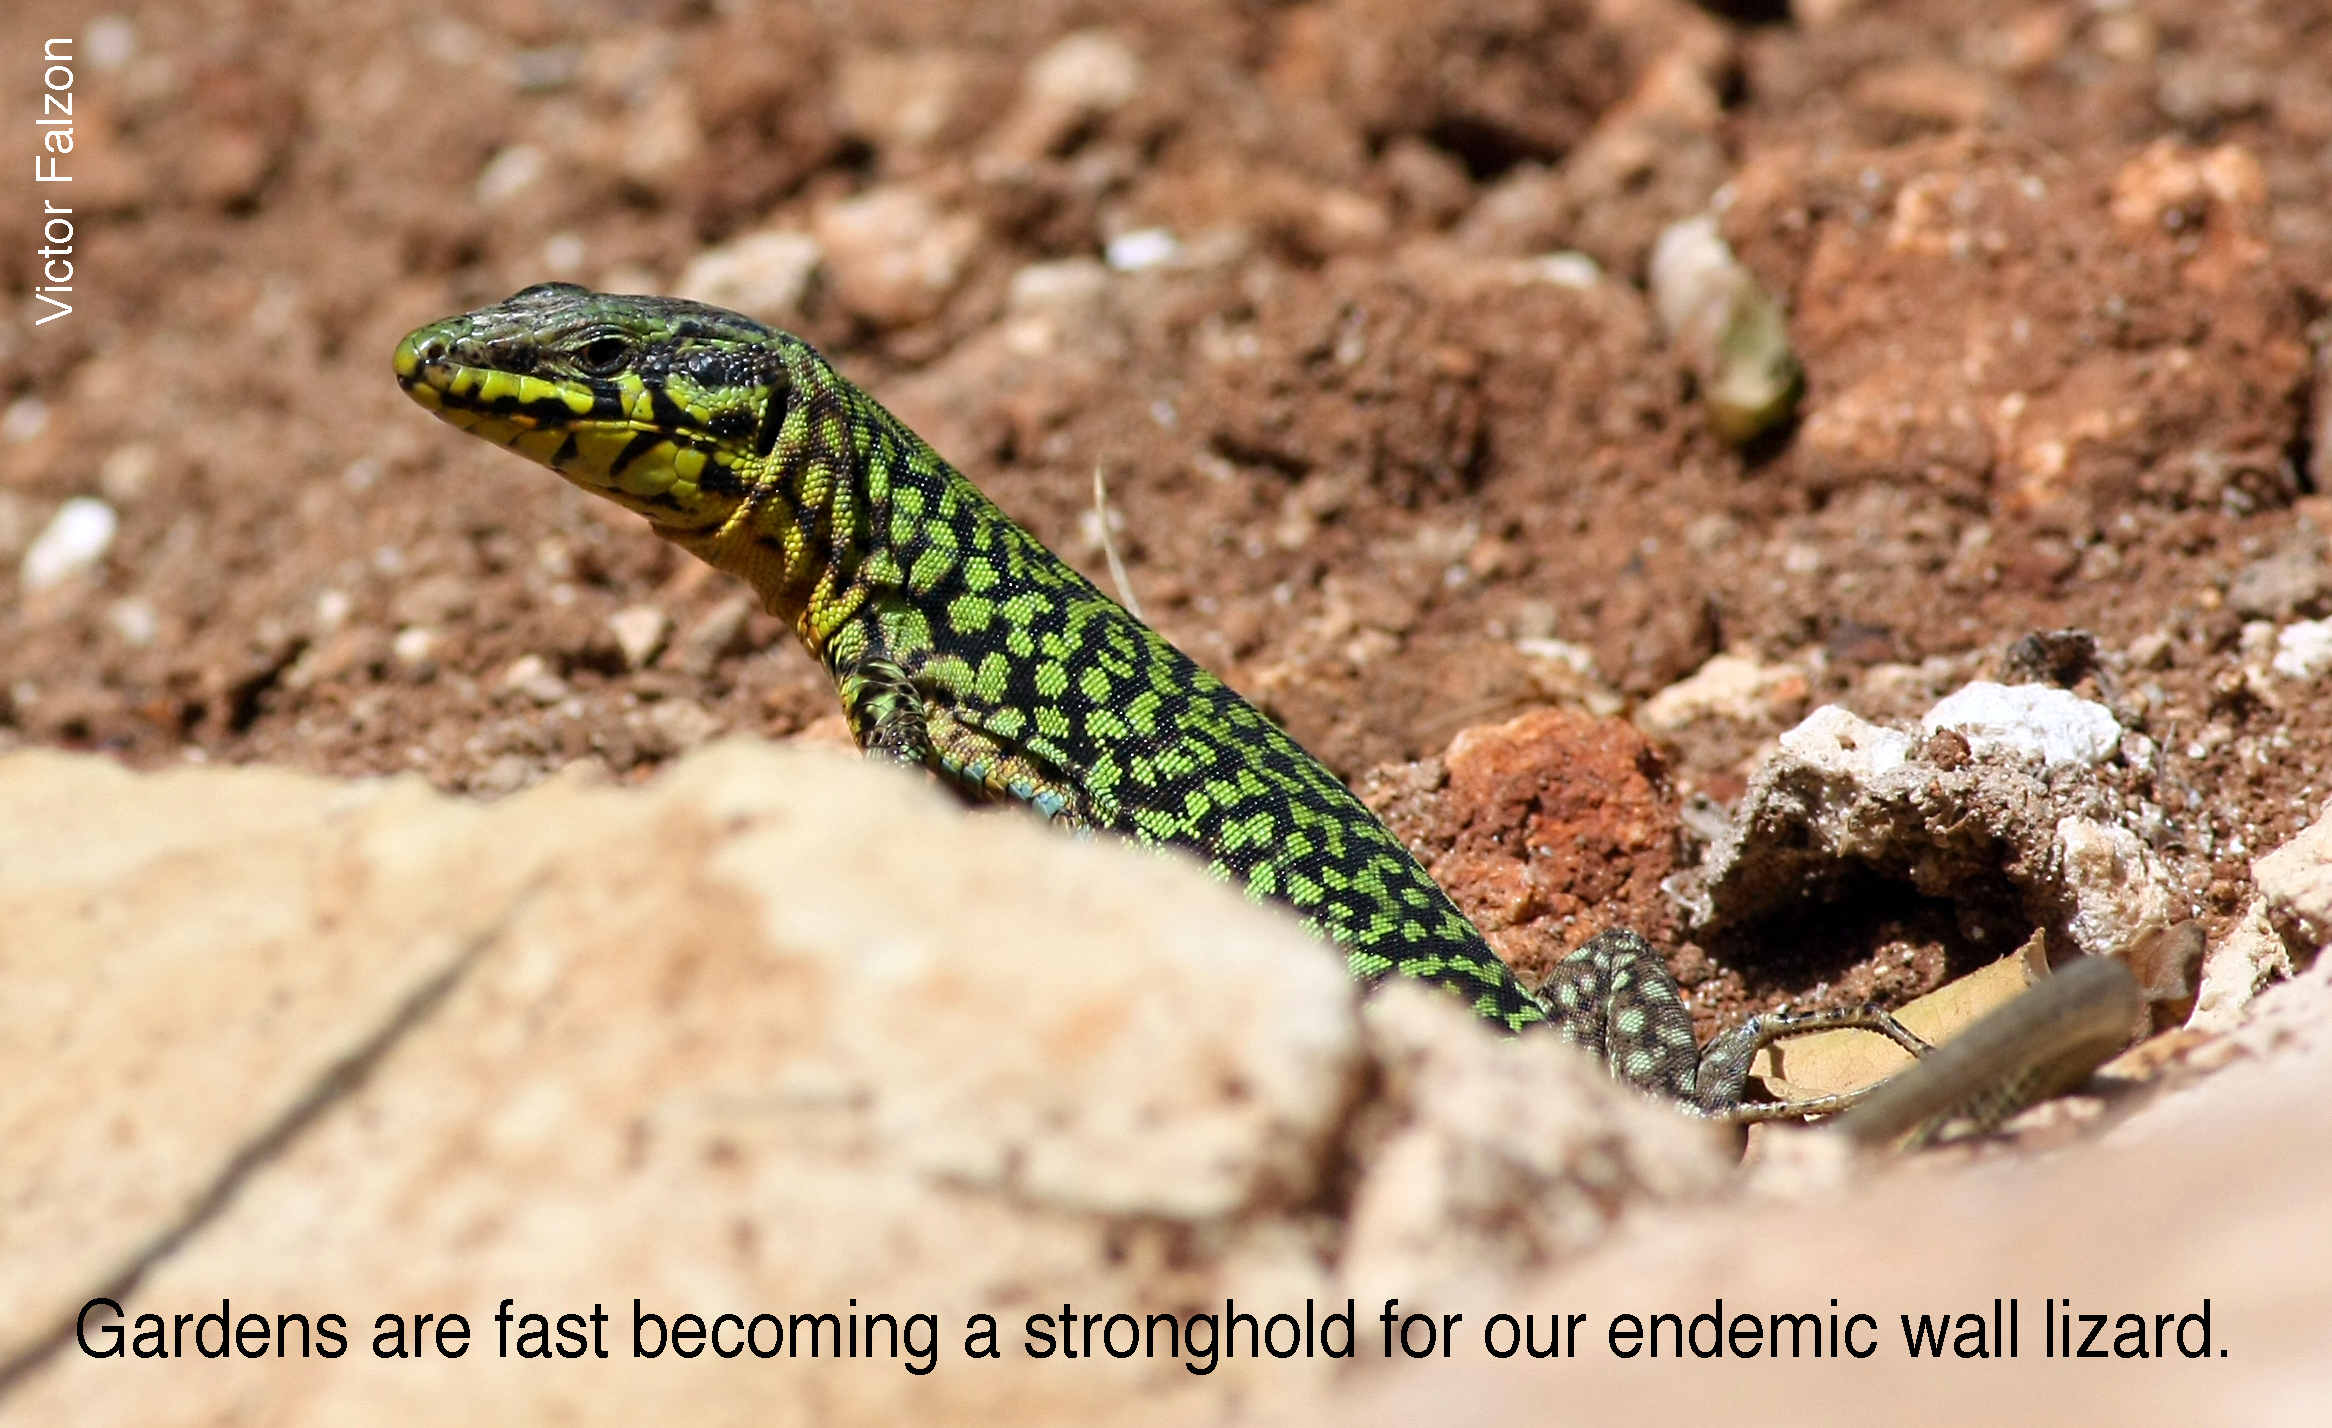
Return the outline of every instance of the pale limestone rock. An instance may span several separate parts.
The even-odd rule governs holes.
[[[2296,969],[2324,961],[2318,955],[2332,939],[2332,810],[2251,866],[2258,894],[2240,921],[2206,955],[2196,1007],[2188,1026],[2222,1033],[2240,1024],[2244,1009],[2269,983],[2293,976]]]
[[[2291,975],[2292,965],[2289,951],[2268,920],[2265,899],[2255,899],[2240,921],[2206,951],[2201,970],[2195,1009],[2187,1021],[2189,1029],[2223,1033],[2240,1024],[2245,1006],[2270,982]]]
[[[436,849],[461,844],[484,816],[475,808],[431,795],[417,778],[345,787],[281,772],[186,770],[141,780],[105,761],[29,750],[0,759],[0,1048],[0,1330],[3,1363],[185,1214],[229,1162],[492,926],[522,877],[529,851],[517,846],[450,883]]]
[[[35,753],[0,760],[0,1199],[0,1374],[31,1364],[0,1407],[0,1424],[281,1422],[1201,1423],[1319,1390],[1331,1364],[1232,1360],[1203,1377],[1164,1357],[1067,1373],[1019,1353],[1021,1320],[1070,1301],[1087,1310],[1337,1307],[1361,1269],[1445,1284],[1558,1260],[1596,1240],[1624,1204],[1705,1188],[1725,1165],[1700,1128],[1631,1095],[1553,1038],[1495,1038],[1443,998],[1397,986],[1363,1032],[1341,957],[1171,857],[1070,839],[1014,814],[968,815],[919,781],[824,753],[722,743],[644,789],[606,789],[566,775],[483,808],[405,781],[347,787],[263,769],[133,776],[101,760]],[[654,1313],[924,1312],[939,1315],[939,1369],[926,1379],[884,1360],[629,1362],[632,1299]],[[76,1350],[20,1358],[125,1272],[128,1313],[345,1314],[348,1357],[112,1364]],[[608,1312],[608,1358],[530,1364],[495,1353],[494,1309],[507,1296],[518,1314]],[[374,1359],[375,1314],[465,1314],[473,1348],[460,1362]],[[960,1347],[970,1313],[998,1315],[1005,1358],[972,1366]]]
[[[2246,1051],[2217,1072],[2134,1106],[2107,1135],[2034,1156],[1930,1157],[1915,1167],[1775,1188],[1786,1200],[1738,1198],[1637,1214],[1594,1252],[1520,1285],[1480,1291],[1430,1307],[1468,1314],[1453,1357],[1380,1366],[1341,1378],[1324,1400],[1258,1420],[1285,1428],[1403,1428],[1422,1423],[1610,1422],[1614,1423],[1783,1422],[1808,1428],[1958,1428],[1969,1423],[2304,1424],[2320,1419],[2329,1382],[2322,1327],[2332,1321],[2332,1231],[2310,1210],[2332,1175],[2332,1139],[2317,1133],[2332,1087],[2332,962],[2271,992],[2236,1038]],[[1604,1332],[1616,1314],[1699,1316],[1755,1315],[1762,1340],[1776,1314],[1829,1315],[1835,1298],[1843,1332],[1855,1312],[1869,1314],[1856,1341],[1875,1350],[1866,1360],[1789,1353],[1673,1359],[1664,1332],[1661,1360],[1613,1355]],[[2044,1315],[2070,1295],[2078,1312],[2169,1314],[2163,1358],[2113,1359],[2083,1362],[2045,1356]],[[1989,1339],[1994,1299],[2018,1303],[2017,1357],[1908,1356],[1899,1315],[1979,1315]],[[1487,1315],[1534,1312],[1542,1346],[1549,1312],[1584,1315],[1575,1358],[1495,1360],[1481,1350]],[[2168,1338],[2180,1316],[2199,1315],[2209,1299],[2209,1355],[2183,1358]],[[2202,1350],[2199,1317],[2189,1324],[2188,1349]],[[1715,1340],[1705,1321],[1698,1338],[1704,1352]]]
[[[1720,236],[1715,215],[1702,214],[1672,222],[1661,233],[1650,255],[1648,281],[1656,310],[1675,353],[1696,375],[1716,433],[1730,443],[1747,443],[1788,417],[1804,387],[1803,372],[1791,346],[1782,309]]]
[[[2297,957],[2310,958],[2332,941],[2332,810],[2281,846],[2254,862],[2252,872],[2270,921]]]
[[[1037,1371],[1018,1352],[1020,1318],[1063,1299],[1132,1309],[1266,1287],[1283,1300],[1327,1293],[1312,1240],[1277,1218],[1316,1198],[1362,1070],[1352,987],[1334,954],[1169,858],[1061,838],[1029,819],[966,816],[914,781],[847,760],[726,744],[688,761],[645,794],[553,783],[482,811],[404,783],[354,792],[289,774],[208,773],[139,780],[92,761],[26,754],[0,763],[14,845],[5,854],[9,1131],[0,1153],[11,1213],[0,1231],[0,1329],[19,1350],[186,1214],[203,1185],[434,977],[460,970],[361,1083],[335,1098],[126,1296],[129,1309],[345,1312],[359,1347],[344,1361],[155,1364],[132,1376],[69,1349],[15,1390],[0,1423],[213,1422],[263,1405],[274,1420],[383,1425],[424,1420],[869,1422],[1140,1421],[1122,1405],[1130,1383],[1149,1411],[1269,1399],[1309,1380],[1238,1361],[1203,1379],[1162,1358],[1119,1377]],[[941,1314],[941,1372],[922,1380],[889,1363],[711,1361],[650,1373],[626,1361],[632,1297],[656,1312],[873,1309]],[[492,1355],[492,1313],[505,1295],[523,1312],[609,1309],[612,1360],[529,1366]],[[383,1363],[367,1353],[376,1312],[464,1312],[484,1350],[459,1363]],[[961,1357],[964,1315],[983,1308],[1003,1317],[1008,1362],[982,1373]]]
[[[1670,1199],[1711,1191],[1725,1179],[1732,1158],[1716,1128],[1678,1115],[1614,1081],[1593,1059],[1551,1037],[1501,1038],[1451,1000],[1414,986],[1395,984],[1370,1001],[1362,1016],[1370,1048],[1385,1080],[1384,1100],[1373,1112],[1391,1121],[1353,1207],[1342,1267],[1345,1292],[1361,1297],[1422,1296],[1484,1274],[1519,1275],[1568,1258],[1604,1237],[1619,1207],[1645,1198]]]
[[[1121,109],[1139,94],[1143,80],[1143,63],[1125,41],[1104,30],[1084,30],[1063,37],[1033,59],[1023,74],[1022,95],[1017,105],[990,136],[986,146],[992,161],[1008,164],[1029,162],[1046,154],[1082,124]]]

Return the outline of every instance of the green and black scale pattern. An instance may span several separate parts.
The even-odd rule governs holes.
[[[1534,998],[1396,838],[1344,785],[1248,703],[1120,607],[1013,522],[918,437],[798,338],[703,304],[548,284],[410,333],[393,357],[403,390],[445,421],[547,465],[574,484],[645,516],[657,534],[747,581],[832,674],[856,740],[870,755],[926,768],[974,800],[1019,802],[1062,824],[1198,852],[1217,876],[1289,908],[1344,951],[1356,977],[1404,976],[1441,984],[1511,1031],[1544,1023],[1603,1058],[1615,1076],[1715,1116],[1762,1118],[1739,1104],[1751,1054],[1771,1039],[1823,1026],[1864,1025],[1907,1039],[1882,1012],[1758,1018],[1697,1049],[1688,1011],[1659,955],[1633,932],[1607,931],[1570,955]]]

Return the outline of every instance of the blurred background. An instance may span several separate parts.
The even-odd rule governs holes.
[[[2036,630],[2087,629],[2096,648],[2050,676],[2107,702],[2159,755],[2116,776],[2193,898],[2223,918],[2243,900],[2247,856],[2290,835],[2320,804],[2332,702],[2306,692],[2331,666],[2320,469],[2318,318],[2332,292],[2332,14],[2302,0],[1824,0],[1708,8],[1677,0],[1183,0],[1112,5],[895,1],[38,4],[0,20],[10,113],[34,117],[45,40],[73,38],[74,313],[38,327],[38,204],[22,123],[0,212],[0,741],[112,750],[135,762],[275,760],[342,775],[417,770],[442,787],[504,794],[579,759],[632,779],[722,730],[837,738],[831,693],[785,629],[624,515],[429,419],[397,393],[386,359],[405,330],[547,278],[703,297],[800,330],[1105,589],[1104,526],[1148,618],[1348,775],[1437,754],[1458,731],[1550,702],[1630,717],[1655,740],[1688,811],[1737,798],[1748,758],[1816,703],[1913,716]],[[1767,365],[1803,367],[1804,398],[1743,445],[1704,401],[1725,379],[1652,289],[1660,235],[1696,217],[1703,248],[1747,275],[1785,318]]]

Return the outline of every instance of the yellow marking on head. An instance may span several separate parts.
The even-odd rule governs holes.
[[[677,478],[681,481],[693,484],[699,479],[706,463],[705,453],[695,449],[681,449],[673,456],[672,462]]]

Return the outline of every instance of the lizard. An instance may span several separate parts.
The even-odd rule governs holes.
[[[1845,1024],[1877,1030],[1920,1055],[1927,1047],[1876,1007],[1756,1017],[1700,1046],[1677,982],[1646,939],[1622,928],[1601,933],[1565,958],[1535,993],[1525,987],[1420,863],[1350,789],[1259,710],[1059,559],[805,340],[738,314],[681,299],[603,293],[549,282],[410,332],[394,350],[395,375],[408,396],[447,423],[543,464],[577,487],[645,517],[655,534],[747,584],[831,675],[854,740],[869,758],[925,769],[970,801],[1019,803],[1059,825],[1197,853],[1212,874],[1258,900],[1280,903],[1342,952],[1357,979],[1416,978],[1455,991],[1476,1014],[1515,1033],[1547,1026],[1602,1058],[1614,1076],[1707,1117],[1739,1121],[1838,1109],[1743,1101],[1754,1051],[1783,1037]]]

